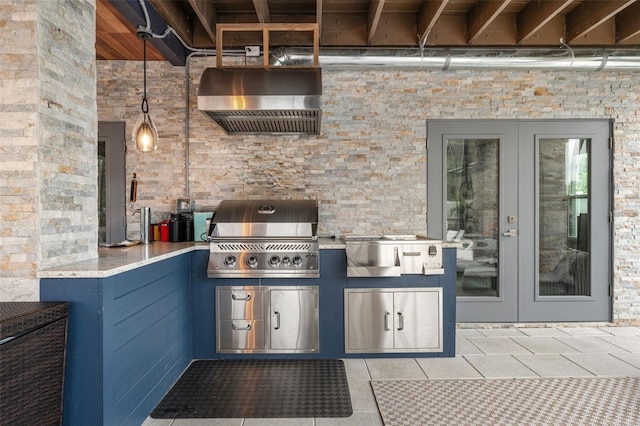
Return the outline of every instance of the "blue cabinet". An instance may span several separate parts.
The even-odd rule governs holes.
[[[198,359],[215,359],[223,356],[215,351],[215,287],[223,286],[319,286],[319,350],[317,354],[265,355],[260,356],[333,358],[362,357],[363,354],[346,354],[345,346],[344,290],[350,288],[442,288],[443,302],[443,348],[441,352],[373,353],[365,355],[369,357],[455,357],[455,273],[456,267],[455,248],[444,248],[443,253],[444,275],[405,275],[398,277],[372,278],[347,278],[346,273],[346,257],[344,249],[323,249],[320,253],[320,278],[296,278],[279,279],[275,278],[251,279],[209,279],[206,274],[208,251],[194,251],[193,256],[192,293],[192,315],[194,339],[194,357]],[[257,356],[244,354],[224,354],[224,358],[239,358]]]
[[[208,250],[196,250],[105,278],[43,278],[40,282],[41,301],[69,301],[69,332],[64,394],[64,425],[140,425],[193,359],[204,359],[254,357],[270,358],[422,357],[455,357],[455,249],[443,249],[444,275],[406,275],[388,278],[346,278],[346,257],[344,249],[323,249],[320,253],[320,278],[254,279],[211,279],[207,277]],[[318,288],[319,347],[316,353],[258,354],[216,354],[216,290],[217,286],[313,286]],[[344,289],[370,288],[426,288],[443,288],[443,348],[441,352],[427,352],[346,354],[345,347]]]
[[[40,285],[41,301],[69,301],[69,326],[63,419],[64,425],[140,425],[192,360],[190,298],[191,252],[123,273],[104,278],[77,278],[41,279]]]

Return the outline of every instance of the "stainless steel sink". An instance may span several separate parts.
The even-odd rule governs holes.
[[[442,259],[442,242],[418,235],[370,235],[366,236],[344,236],[347,258],[347,277],[380,277],[399,276],[403,274],[443,274]]]

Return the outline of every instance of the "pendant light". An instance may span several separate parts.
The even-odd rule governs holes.
[[[143,79],[144,83],[144,92],[141,107],[142,114],[137,120],[133,128],[132,136],[133,142],[138,150],[142,152],[150,152],[156,150],[158,142],[158,134],[156,126],[148,112],[147,90],[146,77],[146,44],[147,40],[152,34],[150,29],[140,26],[137,30],[137,36],[143,40],[143,51],[144,73]]]

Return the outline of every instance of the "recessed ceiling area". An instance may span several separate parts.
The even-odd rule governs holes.
[[[215,48],[217,23],[318,23],[320,28],[320,47],[343,48],[382,47],[387,48],[432,47],[560,47],[560,39],[571,47],[626,48],[640,46],[640,0],[432,0],[422,1],[400,0],[314,0],[300,1],[272,0],[146,0],[155,33],[162,33],[169,24],[189,46],[196,48]],[[136,27],[145,23],[138,0],[97,0],[96,45],[97,59],[114,60],[142,60],[142,44],[136,35]],[[149,46],[148,60],[169,60],[173,63],[179,62],[181,46],[174,40],[153,40],[155,48]],[[283,33],[273,35],[271,46],[310,46],[309,34]],[[261,33],[239,33],[224,39],[224,48],[242,48],[247,45],[261,44]]]

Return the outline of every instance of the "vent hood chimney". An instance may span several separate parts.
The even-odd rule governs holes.
[[[202,75],[198,92],[198,109],[214,121],[228,134],[269,134],[298,133],[319,134],[321,119],[321,96],[322,92],[321,69],[308,67],[298,68],[234,68],[206,68]]]

